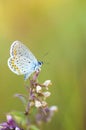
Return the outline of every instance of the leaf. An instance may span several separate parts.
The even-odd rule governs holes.
[[[36,125],[31,125],[30,128],[30,130],[41,130],[35,126]]]
[[[22,112],[14,111],[10,113],[15,121],[16,121],[16,123],[20,125],[24,128],[26,128],[27,124],[29,124],[29,120],[25,114]]]
[[[21,100],[24,105],[25,107],[27,103],[27,101],[26,96],[21,94],[15,94],[15,97],[17,97]]]

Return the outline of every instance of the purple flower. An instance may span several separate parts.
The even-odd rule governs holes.
[[[43,122],[50,122],[52,118],[52,117],[54,114],[58,109],[56,106],[52,106],[48,108],[47,105],[46,107],[41,109],[40,107],[40,109],[36,116],[36,120],[37,124],[41,124]]]
[[[0,124],[0,130],[23,130],[19,128],[16,123],[13,119],[11,115],[7,115],[7,122],[4,122]]]

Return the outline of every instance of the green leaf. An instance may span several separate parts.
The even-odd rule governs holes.
[[[30,126],[30,130],[41,130],[38,128],[36,127],[38,126],[32,125]]]
[[[24,105],[25,107],[27,103],[27,99],[25,95],[19,94],[15,94],[15,97],[17,97],[21,100]]]
[[[26,128],[27,124],[29,124],[29,121],[27,117],[23,112],[14,111],[10,113],[15,121],[16,121],[16,123],[20,125],[24,128]]]

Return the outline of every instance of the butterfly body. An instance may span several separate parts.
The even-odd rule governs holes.
[[[14,41],[12,45],[11,44],[10,53],[10,58],[8,60],[8,65],[11,71],[18,75],[24,75],[24,78],[25,80],[29,78],[31,74],[35,72],[36,71],[37,71],[41,68],[42,64],[42,62],[37,61],[37,60],[30,50],[23,44],[19,41]]]

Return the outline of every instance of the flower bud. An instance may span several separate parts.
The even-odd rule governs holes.
[[[48,92],[44,92],[42,93],[46,99],[48,97],[52,94],[51,93],[47,91]]]
[[[16,127],[15,130],[20,130],[20,128]]]
[[[39,93],[40,93],[42,89],[41,86],[38,85],[36,88],[36,92]]]
[[[50,109],[50,111],[56,112],[58,109],[58,107],[56,106],[51,106]]]
[[[32,100],[30,103],[30,107],[34,106],[34,102]]]
[[[42,106],[41,102],[37,100],[35,102],[35,107],[39,108],[40,107]]]
[[[51,80],[46,80],[43,84],[45,87],[49,87],[47,86],[52,85]],[[47,88],[47,89],[48,89],[49,88]]]
[[[42,102],[42,106],[45,107],[47,106],[47,102],[43,101]]]

